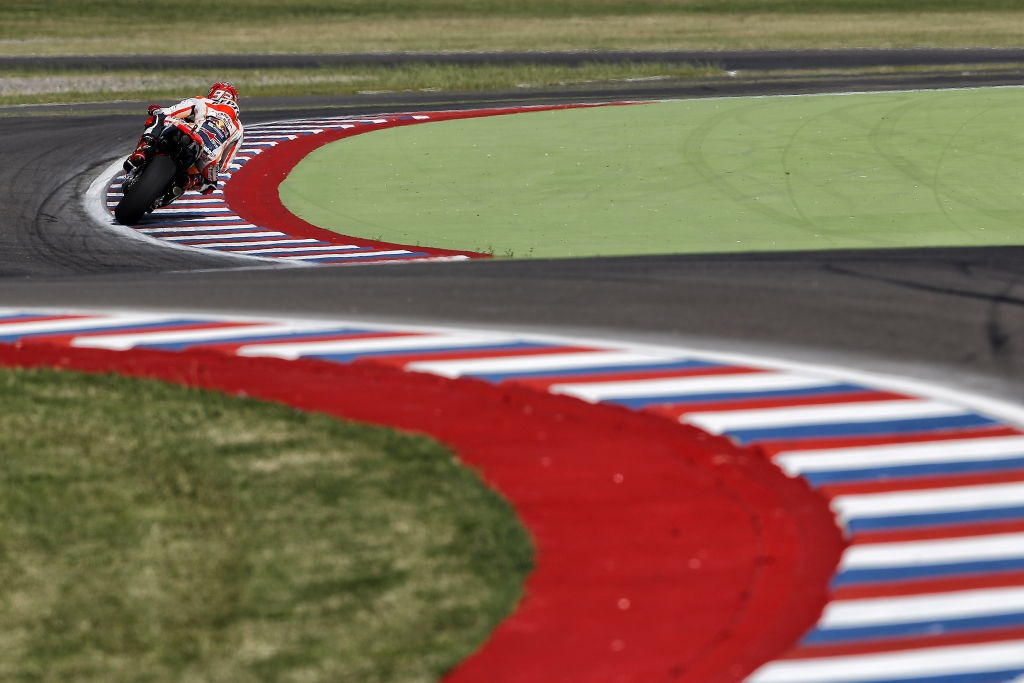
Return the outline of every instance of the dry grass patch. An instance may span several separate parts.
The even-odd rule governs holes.
[[[237,53],[441,51],[462,50],[685,49],[782,49],[824,47],[1019,47],[1024,29],[1024,11],[908,12],[871,13],[658,13],[617,16],[566,16],[554,17],[460,16],[405,18],[390,16],[309,21],[298,19],[269,23],[249,22],[219,29],[217,42],[182,43],[173,27],[151,32],[137,51],[151,54],[205,53],[210,52]],[[34,36],[30,40],[0,40],[0,55],[108,54],[122,52],[123,27],[106,24],[92,26],[85,22]]]

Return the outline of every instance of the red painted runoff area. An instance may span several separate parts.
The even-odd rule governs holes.
[[[537,545],[536,569],[528,579],[523,600],[483,646],[444,679],[450,683],[487,683],[688,681],[696,683],[739,681],[763,663],[782,654],[817,621],[843,542],[825,502],[801,480],[786,477],[760,454],[658,416],[544,393],[525,387],[411,373],[368,360],[345,365],[317,361],[235,357],[213,352],[111,351],[26,342],[0,346],[0,366],[52,367],[144,377],[285,403],[294,407],[430,435],[444,443],[512,503]]]

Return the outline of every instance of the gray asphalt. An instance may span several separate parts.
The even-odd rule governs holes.
[[[1022,399],[1024,307],[1024,248],[816,252],[688,256],[675,255],[578,260],[510,261],[296,269],[238,269],[234,259],[175,251],[118,236],[90,225],[80,200],[99,165],[129,151],[140,124],[141,112],[128,102],[129,114],[96,115],[66,107],[59,117],[4,111],[0,136],[5,162],[0,177],[4,211],[0,212],[0,305],[122,307],[316,315],[496,326],[687,344],[898,373],[1015,401]],[[303,115],[315,107],[355,114],[437,107],[439,102],[416,95],[260,104],[244,109],[247,122]],[[726,82],[658,91],[667,97],[729,94],[742,83]],[[600,93],[547,93],[515,93],[515,101],[598,98]],[[509,95],[487,94],[454,98],[453,107],[503,102]],[[843,88],[810,80],[797,84],[773,83],[773,91]],[[887,87],[939,87],[905,80]],[[961,75],[958,85],[980,85]]]

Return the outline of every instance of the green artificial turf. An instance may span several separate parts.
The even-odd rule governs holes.
[[[147,381],[49,371],[0,371],[0,624],[0,681],[396,682],[432,682],[478,647],[495,624],[515,606],[531,561],[530,542],[507,504],[435,442],[383,429],[352,424],[279,406]]]
[[[281,186],[281,198],[291,211],[314,224],[349,235],[392,242],[485,252],[508,258],[923,246],[1024,244],[1024,174],[1017,159],[1024,137],[1018,125],[1020,88],[986,89],[815,96],[711,99],[520,114],[424,124],[370,132],[320,148],[299,164]]]

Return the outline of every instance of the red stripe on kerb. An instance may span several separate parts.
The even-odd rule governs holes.
[[[145,323],[139,323],[137,327],[100,328],[70,333],[59,332],[31,337],[32,343],[44,343],[58,345],[69,345],[76,339],[85,339],[96,337],[135,336],[150,334],[154,335],[179,332],[226,329],[238,329],[242,331],[247,327],[255,326],[257,323],[237,322],[181,323],[170,322],[160,327]],[[142,340],[135,343],[146,343]]]
[[[761,409],[779,407],[819,406],[906,399],[906,396],[887,392],[864,390],[848,391],[839,394],[742,399],[730,401],[715,401],[703,403],[677,403],[655,404],[642,408],[647,412],[661,414],[674,419],[682,419],[693,413]]]
[[[31,323],[62,320],[87,319],[98,319],[97,316],[85,315],[33,315],[30,316],[14,318],[0,321],[0,328],[4,325],[14,325],[26,323]]]
[[[1024,471],[1019,470],[990,473],[986,472],[951,475],[944,475],[844,484],[827,485],[819,488],[821,493],[831,498],[843,495],[863,495],[901,491],[921,491],[937,489],[989,485],[1020,483],[1024,482]]]
[[[322,342],[342,342],[375,339],[385,339],[424,336],[420,333],[395,331],[354,332],[349,334],[329,333],[318,334],[313,332],[307,334],[297,331],[295,332],[284,332],[275,338],[271,333],[265,333],[266,339],[252,339],[245,341],[227,341],[223,342],[209,341],[198,341],[188,347],[188,351],[214,351],[222,353],[234,353],[245,347],[251,347],[255,350],[262,346],[278,346],[288,344],[312,344]]]
[[[973,524],[958,525],[954,527],[944,527],[913,529],[901,529],[874,531],[858,533],[853,536],[853,543],[859,544],[916,541],[967,537],[1018,532],[1024,532],[1024,522],[1017,520],[985,522]]]
[[[462,460],[510,500],[533,537],[537,549],[536,568],[526,583],[524,599],[479,651],[446,677],[447,682],[532,683],[543,680],[735,682],[791,646],[815,621],[826,599],[826,587],[838,560],[843,542],[823,499],[752,452],[740,450],[727,441],[657,417],[513,387],[406,372],[376,364],[341,365],[317,361],[235,357],[214,353],[176,353],[152,350],[119,352],[30,344],[0,346],[0,365],[50,366],[151,378],[282,402],[295,407],[432,435],[452,447]]]
[[[914,434],[855,437],[844,437],[773,442],[760,444],[758,448],[761,452],[771,457],[783,452],[882,445],[892,445],[904,443],[918,443],[939,442],[948,440],[1007,436],[1024,434],[1021,430],[1003,425],[978,427],[927,434]]]
[[[1012,627],[1011,628],[964,632],[942,633],[927,636],[851,643],[837,645],[805,646],[788,654],[783,660],[802,660],[829,657],[852,656],[913,651],[919,649],[957,646],[962,645],[985,644],[1024,639],[1024,628]]]
[[[545,391],[554,385],[563,384],[580,385],[587,384],[639,380],[715,376],[735,374],[748,374],[768,371],[737,366],[721,366],[682,368],[676,370],[662,371],[651,370],[645,371],[630,371],[626,370],[604,371],[596,365],[593,372],[588,374],[570,374],[556,375],[550,374],[535,378],[525,377],[518,378],[512,377],[502,381]]]
[[[1003,573],[988,570],[975,575],[900,581],[842,587],[834,591],[831,600],[845,600],[890,597],[942,593],[987,588],[1010,587],[1024,587],[1024,571],[1014,571]]]
[[[455,349],[448,351],[418,352],[413,351],[405,354],[397,354],[359,359],[353,362],[366,362],[379,363],[395,367],[402,368],[412,363],[421,362],[434,362],[452,360],[464,360],[540,356],[552,356],[563,354],[595,351],[587,347],[541,347],[540,348],[496,349],[492,348],[472,349]]]

